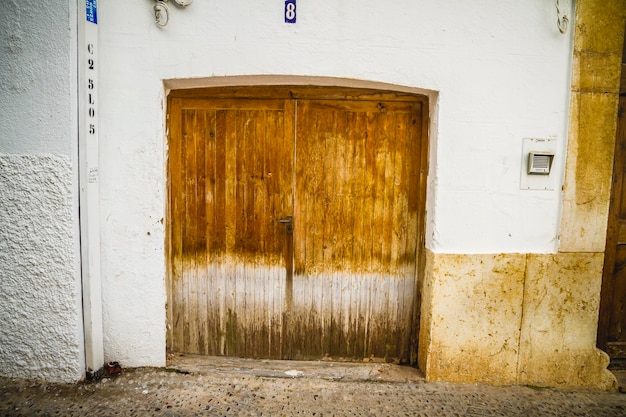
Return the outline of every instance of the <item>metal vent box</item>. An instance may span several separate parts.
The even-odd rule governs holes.
[[[527,173],[537,175],[549,175],[554,157],[554,153],[542,151],[538,152],[534,150],[533,152],[529,152],[528,156]]]

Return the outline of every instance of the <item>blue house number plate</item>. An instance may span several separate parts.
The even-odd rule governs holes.
[[[285,16],[285,23],[296,23],[296,0],[286,0],[285,3],[284,18]]]

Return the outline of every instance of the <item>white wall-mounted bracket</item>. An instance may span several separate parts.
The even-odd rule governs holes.
[[[155,15],[155,22],[158,26],[162,27],[166,26],[169,21],[169,17],[170,11],[167,5],[168,0],[155,0],[156,2],[153,7]],[[184,8],[191,4],[193,0],[173,0],[177,5]]]

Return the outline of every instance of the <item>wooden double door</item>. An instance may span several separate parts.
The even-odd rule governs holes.
[[[421,96],[364,90],[281,87],[173,91],[168,98],[168,348],[174,352],[259,358],[305,359],[351,359],[377,358],[401,363],[415,362],[419,316],[419,261],[422,255],[426,166],[426,139],[427,101]]]

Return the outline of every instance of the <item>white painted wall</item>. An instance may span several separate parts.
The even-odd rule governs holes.
[[[376,82],[429,91],[432,99],[431,162],[429,177],[427,246],[436,253],[554,252],[557,244],[570,80],[571,30],[564,36],[557,31],[554,2],[543,0],[513,1],[491,0],[463,1],[396,0],[298,1],[298,20],[295,26],[283,23],[283,2],[237,2],[197,0],[184,11],[170,3],[170,22],[164,29],[155,26],[151,1],[106,0],[100,3],[100,83],[102,246],[105,342],[105,357],[131,365],[159,365],[165,362],[165,261],[164,256],[165,178],[164,83],[175,86],[178,79],[201,78],[196,85],[250,82],[249,76],[236,80],[218,77],[265,75],[328,77]],[[557,138],[558,148],[554,169],[556,191],[521,191],[520,182],[522,139],[526,137]],[[573,4],[561,0],[561,7],[571,18]]]
[[[71,2],[43,2],[32,0],[10,0],[2,2],[0,15],[0,324],[0,376],[42,378],[53,381],[75,381],[84,377],[84,360],[82,326],[76,162],[76,5]]]

